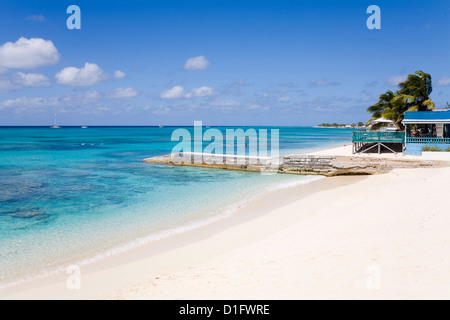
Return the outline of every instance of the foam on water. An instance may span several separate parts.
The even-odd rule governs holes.
[[[216,213],[209,217],[192,221],[174,228],[162,230],[158,232],[150,234],[146,236],[131,240],[124,244],[112,248],[81,260],[75,260],[65,264],[53,268],[40,270],[39,272],[30,273],[23,277],[2,283],[0,283],[0,288],[4,288],[16,285],[54,274],[66,271],[68,267],[72,265],[83,266],[117,254],[125,252],[129,250],[185,232],[193,230],[228,217],[236,212],[240,208],[244,207],[256,197],[260,195],[259,193],[247,198],[241,199],[240,201],[229,205],[226,209]],[[309,183],[323,179],[323,177],[313,176],[302,176],[293,181],[285,182],[280,183],[266,187],[262,192],[274,191]]]

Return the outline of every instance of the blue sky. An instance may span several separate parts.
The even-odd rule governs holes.
[[[396,90],[396,84],[409,73],[422,70],[432,75],[434,87],[432,98],[438,107],[444,107],[450,99],[450,46],[449,1],[280,1],[188,0],[132,1],[44,1],[2,0],[0,7],[0,125],[50,125],[56,112],[59,125],[192,125],[195,119],[211,125],[314,125],[324,122],[350,123],[369,120],[366,108],[376,102],[378,95],[388,90]],[[74,3],[81,8],[81,30],[68,30],[66,8]],[[368,30],[366,8],[373,3],[381,8],[381,30]]]

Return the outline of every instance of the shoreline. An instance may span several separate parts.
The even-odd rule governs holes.
[[[179,299],[198,300],[221,299],[264,300],[283,299],[448,299],[450,295],[450,242],[446,187],[450,172],[450,168],[418,168],[412,169],[396,169],[383,175],[330,177],[295,187],[278,190],[262,195],[229,217],[196,229],[104,259],[81,269],[81,290],[68,290],[65,283],[70,275],[62,274],[12,288],[0,292],[0,299]],[[429,191],[417,194],[417,184]]]
[[[134,247],[88,263],[80,267],[83,277],[97,278],[96,274],[120,269],[130,263],[135,263],[143,259],[153,260],[158,256],[176,252],[185,246],[194,245],[200,241],[204,241],[216,233],[220,233],[269,213],[277,207],[286,205],[300,199],[321,191],[342,186],[364,179],[363,177],[337,177],[335,178],[323,178],[294,186],[289,186],[266,191],[255,196],[243,205],[235,209],[233,213],[202,225],[158,240],[138,245]],[[41,299],[82,299],[86,298],[95,299],[104,293],[100,293],[101,289],[90,288],[81,292],[69,291],[66,287],[65,282],[69,275],[60,268],[60,271],[0,289],[0,299],[33,299],[37,297]],[[213,252],[209,252],[208,257],[231,249],[226,244],[221,249]],[[169,262],[164,269],[156,268],[161,272],[171,269]],[[207,257],[195,257],[201,261]],[[282,201],[278,198],[283,194]],[[232,247],[237,244],[228,244]]]
[[[345,216],[348,210],[352,215],[344,224],[336,220],[337,225],[348,228],[345,223],[352,224],[356,213],[354,208],[348,206],[346,211],[342,208],[358,199],[363,212],[371,210],[371,206],[377,206],[371,200],[372,196],[378,198],[380,203],[391,194],[384,194],[384,186],[394,194],[399,190],[410,190],[402,196],[402,201],[415,201],[413,186],[417,175],[418,181],[429,183],[428,189],[443,186],[436,196],[426,193],[428,203],[441,201],[440,197],[445,200],[445,179],[441,181],[445,175],[450,176],[450,168],[415,168],[413,169],[396,169],[386,174],[371,176],[346,176],[324,177],[316,181],[267,190],[237,204],[233,212],[191,229],[157,240],[138,245],[80,266],[82,290],[67,290],[66,283],[69,275],[64,271],[11,286],[0,290],[0,299],[193,299],[234,299],[234,295],[219,294],[228,284],[222,283],[212,290],[218,294],[193,295],[183,287],[183,282],[174,281],[179,275],[188,274],[225,256],[229,256],[235,252],[244,251],[246,256],[254,253],[247,248],[265,243],[275,235],[280,235],[277,242],[283,242],[291,226],[297,226],[296,235],[309,234],[311,231],[303,226],[320,216],[324,217],[333,213]],[[385,297],[368,292],[365,287],[361,296],[352,295],[347,292],[339,294],[333,289],[333,294],[323,290],[323,296],[307,295],[286,296],[282,295],[253,296],[252,292],[244,290],[239,299],[262,299],[335,298],[357,298],[366,296],[374,299]],[[310,154],[334,153],[339,154],[348,152],[348,146],[338,146],[331,149],[310,152]],[[195,278],[210,279],[205,286],[216,280],[213,272],[195,273]],[[396,209],[402,211],[421,209],[426,213],[428,205],[412,207],[406,203],[405,208]],[[321,232],[334,227],[325,219],[316,231]],[[161,288],[170,289],[167,294],[161,291],[152,292],[152,287],[160,288],[155,282],[161,282]],[[229,262],[227,260],[215,265],[213,269],[226,273],[221,267]],[[331,210],[334,202],[340,202],[342,206]],[[288,262],[292,257],[284,256],[279,260]],[[285,243],[278,248],[282,251],[289,244]],[[316,254],[312,259],[320,260],[322,256]],[[330,245],[322,242],[323,251]],[[378,212],[368,220],[377,219]],[[232,270],[240,261],[229,266]],[[392,205],[392,200],[388,200],[386,206]],[[171,296],[172,285],[176,288]],[[415,238],[411,234],[409,242]],[[351,241],[346,246],[354,246]],[[443,203],[440,208],[446,211]],[[330,220],[335,220],[333,216],[329,216]],[[248,287],[256,284],[247,283]],[[358,277],[362,277],[360,269]],[[259,283],[261,279],[253,279]],[[358,255],[365,255],[359,251]],[[256,256],[255,261],[261,258]],[[364,208],[370,203],[368,209]]]
[[[312,175],[301,175],[310,180],[306,181],[301,180],[294,182],[294,186],[289,185],[293,182],[285,184],[284,182],[275,183],[266,189],[247,198],[243,198],[238,201],[232,202],[224,209],[216,213],[211,217],[193,221],[173,228],[164,230],[155,234],[151,234],[127,240],[120,245],[113,246],[107,250],[88,255],[81,259],[74,258],[73,260],[56,265],[44,270],[37,270],[32,273],[25,274],[19,277],[6,280],[0,284],[0,299],[3,291],[19,286],[23,286],[30,282],[43,281],[47,278],[63,273],[69,266],[74,265],[86,266],[128,251],[143,246],[169,238],[179,234],[207,226],[212,223],[218,222],[231,216],[250,203],[255,200],[276,191],[295,187],[299,185],[308,184],[324,177],[320,177]],[[324,146],[302,150],[291,150],[291,152],[301,152],[307,154],[314,152],[327,152],[327,150],[332,150],[338,146],[331,144]]]
[[[311,183],[324,178],[316,176],[304,176],[304,179],[290,182],[278,182],[268,186],[262,191],[236,201],[231,202],[224,208],[216,212],[210,217],[192,220],[188,223],[180,225],[153,233],[124,241],[122,244],[114,246],[104,251],[100,251],[82,258],[75,258],[69,261],[51,267],[45,270],[40,270],[0,283],[0,299],[2,291],[21,286],[40,280],[45,281],[46,278],[58,275],[65,272],[67,268],[73,265],[84,267],[121,254],[126,254],[126,252],[140,247],[159,242],[186,232],[194,231],[207,226],[213,223],[219,223],[223,220],[228,218],[247,206],[255,200],[275,192]]]
[[[196,300],[225,299],[448,299],[450,295],[450,242],[446,184],[450,175],[450,168],[422,168],[418,169],[396,169],[386,174],[354,179],[351,183],[320,190],[285,205],[276,205],[263,215],[223,231],[223,235],[212,235],[203,246],[210,249],[232,235],[243,240],[235,249],[209,256],[199,263],[191,264],[148,277],[103,296],[109,299],[192,299]],[[414,192],[418,183],[428,190],[434,187],[433,192],[421,193],[420,197]],[[250,232],[259,233],[261,228],[269,228],[272,232],[248,239]],[[343,177],[327,178],[325,182],[342,182]],[[199,243],[194,243],[191,250],[200,250]]]

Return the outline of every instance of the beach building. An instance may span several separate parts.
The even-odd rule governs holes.
[[[444,111],[420,112],[406,112],[402,122],[406,128],[406,147],[405,154],[412,155],[421,155],[424,146],[436,147],[440,149],[446,149],[450,147],[450,110],[442,110]]]
[[[396,132],[398,131],[392,120],[381,118],[372,122],[371,125],[376,124],[381,124],[382,126],[380,130],[376,131],[367,131],[365,130],[353,132],[352,145],[353,143],[353,154],[358,153],[373,153],[375,152],[379,154],[385,151],[395,153],[403,153],[405,149],[406,138],[404,132]]]
[[[426,146],[444,149],[450,148],[450,110],[437,110],[439,111],[421,112],[406,112],[402,122],[405,127],[405,131],[400,131],[392,132],[392,130],[368,131],[357,131],[353,133],[353,153],[373,153],[375,152],[380,153],[384,152],[403,153],[406,155],[422,155],[422,149]]]

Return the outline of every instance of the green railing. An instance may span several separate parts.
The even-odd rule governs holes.
[[[445,138],[425,137],[408,137],[406,140],[407,143],[429,144],[450,144],[450,138]]]
[[[377,142],[386,143],[405,143],[405,132],[369,132],[357,131],[353,133],[353,137],[352,142],[369,143],[379,143]]]

